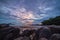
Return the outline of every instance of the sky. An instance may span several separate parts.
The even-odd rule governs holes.
[[[57,17],[55,16],[60,16],[60,0],[0,0],[0,23],[12,23],[16,25],[20,25],[33,24],[37,24],[38,22],[38,24],[45,20],[49,19],[50,18]]]

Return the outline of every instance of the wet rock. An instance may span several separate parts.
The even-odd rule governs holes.
[[[50,39],[51,40],[60,40],[60,34],[53,34]]]
[[[16,28],[12,27],[4,27],[0,26],[1,27],[3,28],[0,28],[0,40],[12,40],[18,37],[19,35],[20,30]]]

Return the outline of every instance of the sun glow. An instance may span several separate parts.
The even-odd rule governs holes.
[[[14,16],[18,18],[15,18],[19,21],[20,21],[25,24],[31,24],[35,21],[33,20],[31,20],[35,18],[35,16],[34,16],[32,11],[26,11],[26,9],[24,8],[20,8],[22,9],[17,9],[11,12],[11,16],[12,15]],[[13,13],[14,14],[12,14],[12,13]]]

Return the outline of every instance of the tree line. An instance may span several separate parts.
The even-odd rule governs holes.
[[[49,20],[45,20],[41,23],[44,25],[60,25],[60,16],[56,16],[58,17],[47,19]]]

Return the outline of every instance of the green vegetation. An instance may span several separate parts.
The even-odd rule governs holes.
[[[41,23],[44,25],[60,25],[60,16],[56,16],[58,17],[47,19],[49,20],[45,20]]]

